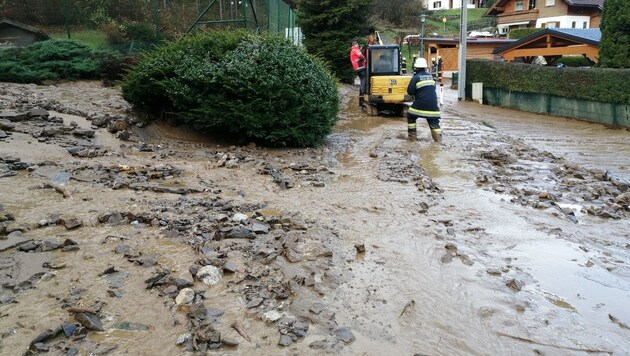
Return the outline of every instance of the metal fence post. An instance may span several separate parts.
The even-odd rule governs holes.
[[[159,21],[158,2],[160,0],[153,0],[153,16],[155,28],[155,33],[156,41],[159,41],[160,39]]]

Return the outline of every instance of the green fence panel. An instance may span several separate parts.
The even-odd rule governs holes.
[[[630,128],[630,105],[616,105],[615,116],[617,125]]]
[[[488,105],[512,108],[528,112],[581,119],[591,122],[599,123],[612,126],[620,126],[630,128],[630,105],[624,105],[591,101],[587,100],[561,97],[545,94],[514,92],[502,89],[484,87],[483,94],[483,103]],[[470,86],[468,84],[466,94],[470,98]]]
[[[549,107],[549,114],[559,116],[578,118],[585,119],[589,121],[610,125],[615,125],[615,104],[603,103],[586,100],[578,100],[571,98],[565,98],[552,95]]]

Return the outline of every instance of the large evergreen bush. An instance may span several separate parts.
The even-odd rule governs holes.
[[[174,111],[179,118],[211,133],[232,136],[270,146],[311,146],[319,143],[324,136],[329,133],[336,122],[339,104],[336,82],[321,61],[285,40],[268,35],[258,36],[242,31],[213,31],[209,33],[188,36],[176,42],[166,44],[146,56],[125,78],[122,88],[124,98],[141,110],[153,112]]]

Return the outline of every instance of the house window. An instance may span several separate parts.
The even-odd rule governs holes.
[[[437,1],[433,4],[434,6],[432,7],[437,8],[441,8],[442,4],[441,6],[441,1]]]
[[[523,11],[523,0],[517,0],[515,3],[515,11]]]
[[[576,21],[573,21],[572,24],[572,28],[576,28]]]
[[[546,28],[555,28],[559,27],[560,23],[558,22],[548,22],[543,26]]]
[[[546,6],[554,6],[555,4],[555,0],[546,0]]]
[[[587,28],[587,22],[583,22],[583,28]]]
[[[528,9],[531,10],[535,9],[536,5],[536,0],[531,0],[529,1],[529,5]]]

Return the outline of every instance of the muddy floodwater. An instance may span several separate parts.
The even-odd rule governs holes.
[[[320,147],[307,149],[269,149],[208,139],[190,128],[143,122],[134,116],[116,88],[103,88],[99,83],[85,82],[54,86],[0,85],[0,354],[121,355],[235,354],[240,355],[386,355],[630,355],[630,131],[577,121],[457,101],[456,92],[446,88],[443,115],[444,143],[433,143],[425,123],[419,121],[418,142],[407,142],[405,118],[363,116],[355,99],[358,87],[340,86],[342,108],[338,124]]]

